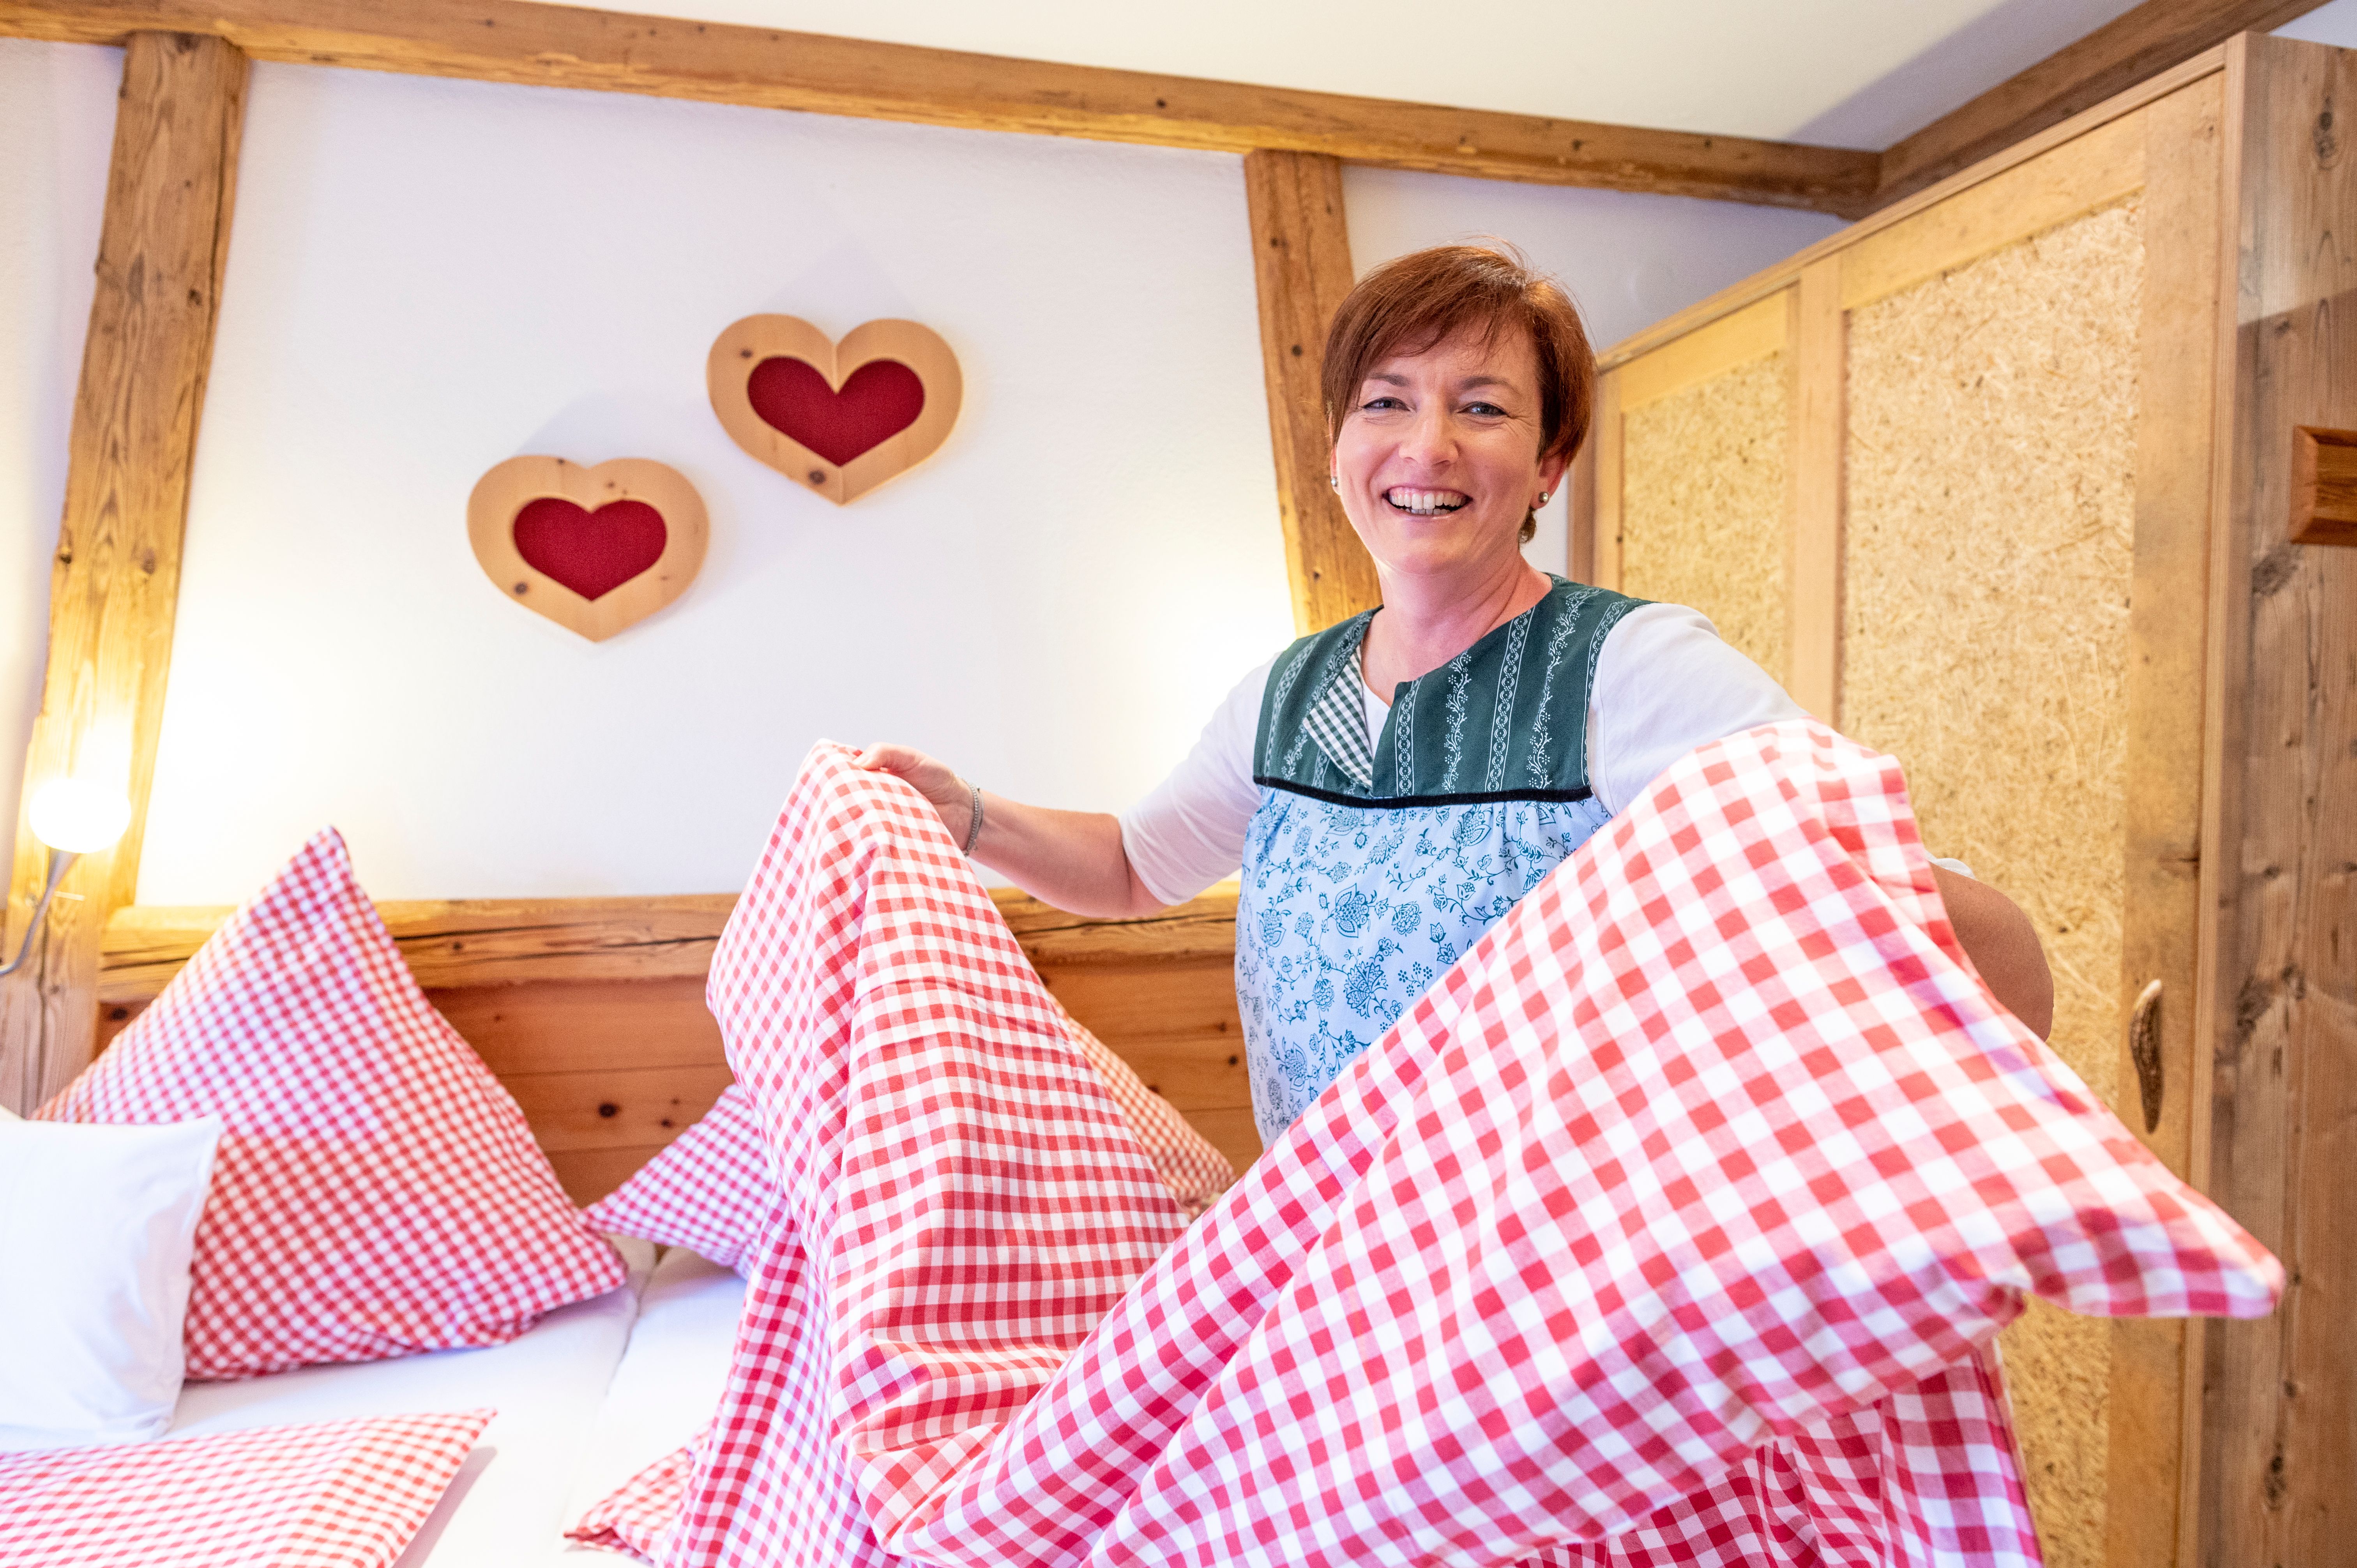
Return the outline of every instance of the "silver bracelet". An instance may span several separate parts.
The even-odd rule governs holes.
[[[983,828],[984,819],[983,793],[979,786],[969,783],[971,793],[971,819],[969,832],[962,852],[970,857]]]

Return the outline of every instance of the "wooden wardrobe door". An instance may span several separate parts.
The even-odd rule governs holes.
[[[2125,849],[2114,1108],[2176,1173],[2195,1180],[2193,1134],[2203,1108],[2196,1075],[2197,976],[2201,917],[2205,659],[2220,277],[2222,76],[2212,76],[2153,104],[2146,113],[2145,255],[2138,361],[2134,550],[2127,632]],[[2184,1561],[2194,1539],[2188,1401],[2199,1392],[2186,1359],[2190,1337],[2180,1320],[2123,1320],[2111,1326],[2105,1530],[2110,1568],[2146,1568]]]

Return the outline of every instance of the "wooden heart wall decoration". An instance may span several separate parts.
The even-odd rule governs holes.
[[[707,517],[699,494],[683,475],[648,459],[622,458],[586,467],[554,456],[523,456],[496,465],[477,482],[468,502],[468,532],[478,561],[503,595],[593,641],[603,640],[678,598],[700,569],[707,542]]]
[[[759,315],[735,322],[719,336],[707,357],[707,388],[712,405],[729,435],[748,454],[840,505],[849,501],[913,467],[940,447],[954,424],[962,400],[962,375],[953,353],[938,334],[915,322],[889,318],[866,322],[835,343],[806,320],[783,315]]]

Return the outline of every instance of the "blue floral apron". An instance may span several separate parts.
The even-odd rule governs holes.
[[[1380,1037],[1480,936],[1609,819],[1588,784],[1586,723],[1598,655],[1613,625],[1641,601],[1557,578],[1546,597],[1446,664],[1399,688],[1381,736],[1367,736],[1357,657],[1372,610],[1295,643],[1273,664],[1262,703],[1254,749],[1255,780],[1264,789],[1243,847],[1235,966],[1255,1119],[1264,1143],[1274,1142],[1356,1056]]]

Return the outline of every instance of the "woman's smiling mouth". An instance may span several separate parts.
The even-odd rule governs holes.
[[[1444,489],[1421,489],[1395,487],[1384,492],[1384,500],[1394,509],[1416,516],[1435,516],[1453,512],[1469,504],[1469,498],[1460,492]]]

